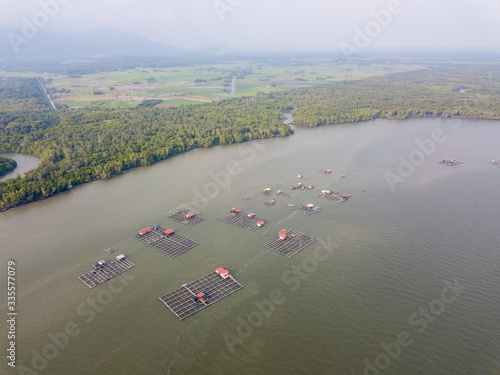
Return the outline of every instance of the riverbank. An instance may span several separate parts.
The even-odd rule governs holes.
[[[4,212],[12,208],[18,207],[26,204],[42,200],[72,189],[73,187],[95,181],[111,179],[112,178],[134,169],[156,164],[161,161],[162,161],[199,149],[205,149],[208,147],[197,147],[193,147],[171,155],[166,156],[154,161],[150,164],[144,165],[137,165],[126,167],[106,177],[97,177],[87,181],[79,181],[71,180],[64,184],[62,186],[58,180],[56,190],[48,191],[43,187],[41,191],[42,195],[37,196],[33,195],[28,196],[25,191],[22,195],[22,200],[16,202],[11,199],[9,205],[0,207],[0,212]],[[15,177],[19,174],[23,175],[25,173],[37,168],[41,160],[31,155],[17,154],[4,154],[7,155],[15,155],[16,158],[23,161],[23,168],[17,168],[0,179],[0,201],[4,201],[5,199],[2,193],[1,183]],[[232,144],[241,144],[264,139],[287,137],[288,135],[274,134],[276,135]],[[14,193],[10,192],[10,194],[20,194],[19,191],[23,185],[23,181],[15,184],[17,188]],[[222,145],[214,145],[208,148],[218,147]],[[33,164],[33,159],[36,160],[36,165]],[[290,134],[294,134],[292,129]],[[19,197],[21,195],[15,195],[15,197]]]
[[[138,166],[131,166],[123,169],[118,173],[110,174],[107,178],[100,177],[94,178],[88,181],[78,182],[80,181],[71,181],[66,185],[58,185],[57,190],[47,195],[35,196],[30,196],[30,200],[23,200],[16,203],[10,203],[8,206],[0,207],[0,212],[4,212],[11,208],[48,198],[57,194],[71,189],[75,186],[89,182],[112,178],[125,172],[145,165]],[[484,120],[499,121],[496,119],[480,119],[468,117],[460,117],[456,116],[452,117],[430,116],[416,116],[402,119],[382,117],[378,117],[368,120],[353,122],[346,122],[335,124],[326,124],[329,125],[354,125],[376,120],[392,120],[401,121],[433,119],[450,120],[465,120],[469,121],[478,120]],[[6,156],[12,155],[22,162],[23,168],[19,168],[0,179],[0,182],[14,177],[18,174],[22,174],[37,167],[41,159],[32,156],[19,154],[3,154]],[[284,117],[281,122],[290,127],[291,131],[290,135],[293,135],[295,126],[302,128],[312,128],[326,126],[322,125],[313,127],[294,122],[293,112],[283,112]],[[147,165],[155,164],[160,161],[197,149],[202,147],[195,147],[181,152],[155,161]],[[263,139],[282,137],[278,134]],[[29,161],[25,158],[32,158]],[[0,198],[2,198],[1,193]]]
[[[470,116],[446,116],[428,115],[423,116],[410,116],[403,118],[392,117],[382,116],[378,116],[371,118],[358,121],[349,122],[349,121],[324,124],[314,126],[310,126],[306,124],[294,122],[293,121],[286,124],[304,128],[312,128],[324,126],[336,125],[355,124],[373,121],[378,119],[382,119],[400,121],[415,119],[433,119],[456,120],[464,120],[487,121],[500,121],[500,117],[496,118],[481,118]]]
[[[0,139],[0,150],[30,153],[43,156],[43,170],[32,171],[24,175],[22,179],[8,180],[0,184],[0,207],[5,210],[29,201],[34,201],[68,190],[77,185],[101,179],[106,180],[131,168],[151,165],[161,160],[198,148],[209,148],[219,145],[237,144],[253,140],[292,135],[291,128],[280,121],[283,117],[279,108],[265,108],[247,97],[201,106],[189,106],[166,110],[151,108],[141,108],[132,110],[24,111],[9,113],[8,122],[13,124]]]

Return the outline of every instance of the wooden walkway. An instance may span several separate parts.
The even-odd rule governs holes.
[[[285,229],[286,236],[288,237],[284,240],[277,238],[265,245],[268,248],[279,253],[280,254],[285,256],[292,257],[298,253],[305,248],[317,241],[317,239],[293,230]]]
[[[350,195],[341,193],[339,192],[331,192],[330,194],[326,193],[321,193],[323,194],[318,195],[318,197],[330,200],[337,202],[342,203],[350,197]]]
[[[182,320],[215,303],[244,287],[231,276],[224,280],[217,272],[213,272],[189,284],[185,284],[177,289],[160,297],[161,302],[165,304],[175,316]],[[206,299],[206,303],[194,298],[201,292],[205,293]]]
[[[259,229],[257,223],[263,220],[264,224],[263,225],[270,221],[267,219],[261,218],[257,216],[253,216],[252,218],[248,217],[248,214],[244,212],[237,213],[231,211],[219,217],[218,219],[226,223],[230,224],[235,225],[242,228],[253,231]]]
[[[175,221],[186,225],[193,226],[200,223],[204,220],[203,215],[203,213],[195,210],[187,209],[179,209],[172,214],[174,215],[169,216],[169,218],[175,220]],[[190,214],[193,213],[197,216],[195,216],[191,218],[187,218],[186,215]]]
[[[175,233],[167,236],[163,233],[165,229],[158,225],[157,229],[152,229],[150,232],[143,235],[136,234],[134,237],[144,243],[172,257],[176,257],[200,244]]]
[[[127,259],[123,259],[121,260],[114,260],[107,262],[102,266],[100,266],[93,270],[79,277],[80,280],[86,284],[89,288],[93,288],[100,285],[109,280],[117,276],[134,267],[136,265]]]

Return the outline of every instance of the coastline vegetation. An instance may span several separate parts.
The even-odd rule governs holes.
[[[380,118],[399,119],[437,117],[441,118],[500,119],[500,65],[471,65],[465,66],[434,68],[405,73],[400,73],[357,81],[346,81],[333,84],[269,94],[267,98],[293,103],[294,124],[312,127],[330,124],[352,123]]]
[[[289,136],[294,132],[282,122],[284,111],[293,111],[295,124],[312,127],[329,124],[351,123],[379,118],[401,119],[421,117],[500,119],[500,65],[451,66],[390,75],[358,81],[338,82],[319,86],[261,94],[251,97],[240,97],[199,105],[182,106],[175,108],[154,108],[151,100],[134,109],[66,109],[50,110],[37,108],[44,101],[35,78],[6,83],[11,88],[0,92],[0,142],[0,152],[15,152],[35,155],[41,159],[39,166],[23,175],[0,183],[0,210],[5,210],[21,204],[42,199],[71,188],[76,185],[96,180],[109,178],[131,168],[148,165],[192,149],[239,143],[256,139]],[[17,109],[11,109],[16,100]]]
[[[235,100],[200,106],[186,106],[168,109],[152,108],[143,108],[132,110],[32,110],[0,111],[0,152],[11,152],[33,154],[41,159],[39,166],[23,175],[0,183],[0,211],[28,202],[39,200],[69,189],[76,185],[96,180],[109,178],[131,168],[150,165],[156,162],[195,148],[205,148],[279,136],[284,137],[293,133],[290,127],[281,122],[282,111],[268,108],[248,98],[240,98]]]

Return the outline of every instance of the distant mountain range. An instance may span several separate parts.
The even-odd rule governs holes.
[[[106,28],[102,28],[86,31],[48,30],[47,29],[33,30],[23,30],[7,26],[0,26],[0,59],[10,60],[15,59],[84,59],[99,56],[108,56],[112,57],[123,56],[172,56],[178,54],[178,50],[168,45],[152,41],[137,33]]]

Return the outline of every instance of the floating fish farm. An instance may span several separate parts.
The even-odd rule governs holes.
[[[302,213],[308,215],[310,215],[321,212],[321,208],[312,204],[306,204],[300,203],[299,205],[289,204],[286,206],[288,209],[298,211]]]
[[[323,190],[319,196],[318,194],[318,197],[330,200],[337,202],[342,203],[349,198],[350,198],[350,195],[334,191]]]
[[[118,255],[114,260],[106,262],[105,260],[101,260],[96,263],[91,271],[79,277],[80,280],[84,283],[90,288],[93,288],[100,285],[109,280],[129,270],[136,265],[130,261],[123,255]]]
[[[203,215],[203,213],[195,210],[187,209],[179,209],[172,214],[174,215],[169,216],[169,218],[175,220],[175,221],[186,225],[193,226],[197,224],[202,222],[204,220]]]
[[[182,320],[221,300],[233,293],[243,288],[241,284],[223,268],[218,268],[213,272],[203,277],[188,284],[184,284],[179,288],[160,297],[160,301],[177,317]]]
[[[166,229],[157,224],[154,228],[150,227],[143,229],[137,233],[134,237],[144,243],[172,257],[176,257],[200,244],[178,234],[172,229]]]
[[[308,186],[301,184],[303,183],[297,183],[299,184],[294,184],[290,186],[290,189],[295,190],[310,190],[314,189],[314,186],[310,185]]]
[[[269,207],[273,206],[277,204],[279,204],[279,200],[278,202],[276,198],[273,198],[272,200],[265,202],[264,201],[264,205],[268,206]]]
[[[287,229],[283,229],[278,232],[278,234],[274,240],[265,245],[268,248],[279,253],[280,254],[288,257],[292,257],[301,251],[305,248],[317,241],[317,239],[293,230]]]
[[[267,219],[261,218],[252,213],[244,213],[241,209],[233,208],[230,212],[226,213],[218,218],[220,220],[226,223],[234,225],[249,230],[254,231],[258,229],[270,221]]]
[[[446,166],[453,167],[459,167],[463,165],[463,163],[458,161],[454,159],[445,159],[438,162],[438,163]]]

